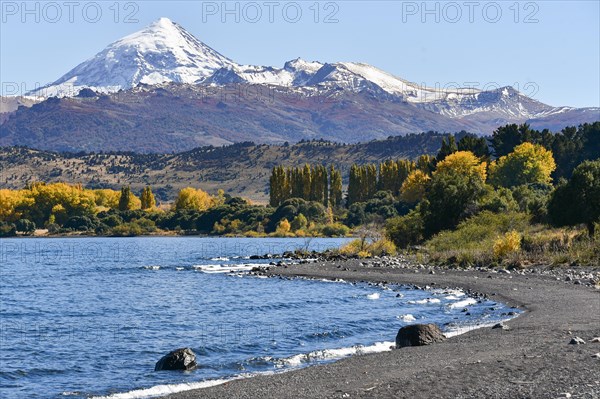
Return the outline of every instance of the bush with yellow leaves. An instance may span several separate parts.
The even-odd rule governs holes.
[[[514,230],[513,230],[506,233],[501,237],[494,242],[493,249],[494,256],[497,258],[502,258],[510,254],[513,254],[519,252],[521,248],[521,234]]]
[[[346,255],[353,256],[357,256],[360,258],[368,258],[374,256],[396,255],[396,247],[393,242],[386,238],[382,238],[372,242],[370,242],[365,239],[356,239],[352,241],[340,248],[340,253]]]

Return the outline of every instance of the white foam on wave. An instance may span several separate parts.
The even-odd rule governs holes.
[[[322,360],[334,360],[354,355],[358,355],[383,352],[392,350],[395,346],[395,342],[378,342],[374,344],[367,346],[358,345],[354,346],[334,349],[328,349],[320,350],[294,355],[287,358],[279,359],[275,361],[276,367],[296,367],[306,363]]]
[[[376,300],[380,298],[380,294],[378,293],[371,293],[373,294],[368,294],[366,297],[371,300]]]
[[[215,257],[210,259],[212,261],[229,261],[230,259],[226,257]]]
[[[274,361],[276,368],[287,368],[287,370],[282,370],[278,372],[290,371],[303,364],[321,360],[335,360],[354,355],[368,354],[389,351],[395,347],[395,342],[378,342],[372,345],[366,346],[359,345],[345,348],[320,350],[302,354],[294,355],[287,358],[279,359],[274,359],[266,356],[265,360]],[[93,397],[90,399],[140,399],[153,398],[170,394],[216,386],[235,380],[253,377],[259,375],[269,375],[275,373],[272,371],[266,371],[264,372],[243,374],[227,378],[188,383],[157,385],[157,386],[104,396],[99,396]]]
[[[225,379],[219,379],[196,382],[176,384],[172,384],[158,385],[150,388],[140,389],[122,393],[118,393],[105,396],[92,397],[92,399],[133,399],[150,398],[186,391],[205,388],[220,385],[227,382],[238,379],[247,378],[252,375],[243,375]]]
[[[454,327],[443,333],[447,338],[456,336],[475,330],[482,328],[491,327],[498,323],[498,321],[495,322],[485,323],[470,325]]]
[[[254,263],[252,264],[240,264],[236,265],[232,264],[220,264],[198,265],[194,265],[193,268],[198,271],[205,273],[224,273],[245,271],[249,271],[256,267],[261,266],[265,266],[262,264]]]
[[[159,270],[160,268],[160,266],[156,265],[147,265],[149,266],[144,266],[144,269],[149,270]]]
[[[317,281],[329,283],[345,283],[346,281],[342,279],[327,279],[323,278],[325,279],[316,279]],[[313,280],[309,278],[307,278],[310,280]]]
[[[441,300],[437,298],[425,298],[427,299],[417,300],[413,300],[406,302],[409,304],[436,304],[441,302]]]
[[[416,321],[416,318],[411,314],[407,314],[405,315],[401,315],[396,317],[399,319],[400,319],[405,322],[409,322]]]
[[[470,305],[478,303],[476,302],[478,301],[473,298],[468,298],[457,302],[455,302],[449,305],[450,308],[454,309],[459,308],[463,308]]]

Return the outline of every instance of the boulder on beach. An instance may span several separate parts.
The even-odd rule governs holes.
[[[446,339],[439,327],[435,324],[415,324],[403,327],[398,332],[396,338],[396,348],[400,348],[410,346],[421,346],[444,341]]]
[[[172,370],[189,370],[193,369],[197,366],[195,353],[189,348],[181,348],[173,351],[164,356],[156,363],[155,367],[155,371]]]

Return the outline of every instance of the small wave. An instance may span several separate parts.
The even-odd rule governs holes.
[[[227,257],[216,257],[209,259],[212,261],[226,261],[224,262],[231,260]]]
[[[159,270],[160,268],[160,266],[156,265],[150,265],[146,266],[143,266],[144,269],[149,270]]]
[[[433,298],[425,298],[427,299],[417,300],[413,300],[406,302],[409,304],[434,304],[442,302],[439,300],[441,299]]]
[[[314,351],[307,353],[299,354],[280,359],[274,359],[275,366],[279,368],[288,367],[296,367],[306,363],[308,363],[325,360],[333,360],[355,355],[374,353],[388,351],[394,348],[394,342],[379,342],[372,345],[366,346],[359,345],[355,346],[335,349],[327,349]]]
[[[478,301],[473,298],[468,298],[451,304],[448,306],[452,309],[461,308],[477,303],[477,302]]]
[[[492,322],[490,323],[485,323],[468,325],[454,326],[449,329],[443,334],[448,338],[460,335],[477,329],[491,327],[498,323],[496,322]]]
[[[405,314],[407,315],[401,315],[396,317],[398,318],[405,322],[409,322],[416,321],[416,319],[413,315],[409,314]]]
[[[200,271],[204,273],[224,273],[246,271],[251,271],[254,267],[265,266],[261,264],[253,263],[251,264],[242,264],[238,265],[226,264],[217,264],[201,265],[197,265],[193,266],[194,270]]]
[[[188,383],[159,385],[149,388],[135,390],[127,392],[113,394],[106,396],[100,396],[94,397],[91,399],[137,399],[161,396],[176,393],[192,390],[206,388],[223,384],[230,381],[249,377],[250,375],[245,376],[237,376],[227,379],[219,379]]]
[[[325,278],[321,279],[316,279],[317,281],[329,283],[343,283],[347,282],[345,280],[336,278],[337,279],[328,279]],[[311,280],[310,278],[309,280]]]
[[[177,271],[181,271],[186,269],[183,267],[176,267],[175,270]]]
[[[368,294],[366,297],[371,300],[376,300],[380,298],[380,294],[378,293],[371,293],[373,294]]]

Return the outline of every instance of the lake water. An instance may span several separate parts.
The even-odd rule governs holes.
[[[398,286],[380,287],[366,284],[252,277],[243,272],[254,264],[267,263],[273,260],[249,260],[249,256],[299,249],[321,250],[342,245],[347,239],[259,239],[172,237],[147,237],[143,238],[84,238],[0,239],[0,390],[4,399],[29,398],[83,398],[112,395],[116,398],[144,397],[214,384],[225,379],[244,377],[258,373],[278,372],[336,359],[350,354],[387,350],[399,327],[416,322],[436,322],[449,331],[505,319],[506,306],[488,301],[479,303],[460,292],[427,291]],[[186,346],[194,349],[200,368],[190,372],[153,372],[156,361],[171,350]]]

